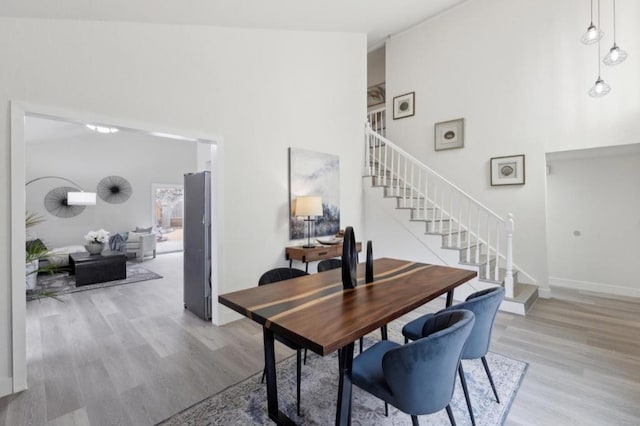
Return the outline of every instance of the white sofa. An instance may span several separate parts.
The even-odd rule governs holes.
[[[126,254],[135,256],[136,260],[140,261],[144,260],[145,255],[152,255],[154,259],[156,256],[156,233],[147,233],[129,232],[126,244]]]

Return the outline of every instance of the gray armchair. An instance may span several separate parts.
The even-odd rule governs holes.
[[[127,255],[133,254],[138,261],[143,261],[146,254],[147,255],[152,255],[154,259],[156,256],[156,234],[154,233],[142,234],[134,232],[129,232],[126,244],[126,251]]]

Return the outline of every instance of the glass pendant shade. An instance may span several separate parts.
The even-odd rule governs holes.
[[[619,64],[623,62],[627,57],[627,52],[621,49],[614,43],[613,47],[610,50],[604,58],[603,63],[610,66]]]
[[[604,36],[604,32],[598,28],[592,23],[591,23],[586,32],[582,35],[581,40],[582,43],[588,45],[596,43]]]
[[[595,83],[593,87],[588,92],[591,97],[600,97],[604,96],[610,92],[611,88],[607,83],[598,76],[598,78]]]

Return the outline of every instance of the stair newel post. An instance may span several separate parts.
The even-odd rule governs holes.
[[[487,214],[487,239],[486,260],[485,275],[486,279],[490,279],[491,275],[490,274],[490,260],[491,256],[490,255],[491,251],[490,238],[490,223],[491,223],[489,214],[488,216]]]
[[[500,253],[500,227],[498,223],[496,225],[496,247],[495,251],[496,253],[496,257],[494,269],[494,278],[497,282],[499,279],[499,275]]]
[[[505,290],[505,297],[512,298],[514,297],[514,290],[513,267],[513,253],[512,242],[513,238],[514,226],[513,214],[509,213],[505,224],[506,242],[506,273],[504,282]]]

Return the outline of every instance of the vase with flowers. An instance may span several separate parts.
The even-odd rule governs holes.
[[[87,233],[84,237],[88,243],[85,245],[85,249],[92,255],[96,255],[102,253],[104,248],[104,244],[108,242],[109,238],[109,232],[104,230],[105,229],[101,229],[97,231],[91,231]]]

